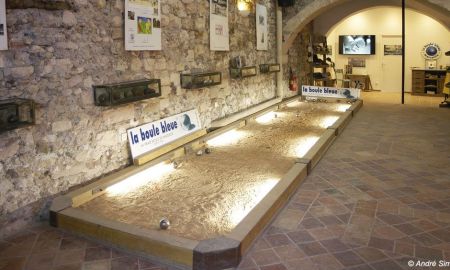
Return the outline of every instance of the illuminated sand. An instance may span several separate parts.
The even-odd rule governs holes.
[[[245,216],[273,187],[293,165],[296,158],[301,157],[317,140],[324,131],[329,126],[348,108],[347,104],[297,103],[276,112],[278,118],[258,119],[260,123],[254,122],[227,135],[218,138],[211,142],[212,154],[200,156],[191,155],[186,157],[180,168],[173,170],[170,165],[160,165],[158,169],[150,172],[148,177],[137,179],[140,183],[133,186],[125,182],[113,187],[105,194],[79,207],[83,210],[99,216],[144,228],[158,230],[159,219],[166,216],[171,222],[171,229],[162,232],[196,240],[201,240],[229,233]]]

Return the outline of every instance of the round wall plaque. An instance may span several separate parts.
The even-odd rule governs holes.
[[[429,43],[424,46],[423,47],[421,52],[422,56],[426,59],[431,59],[429,60],[437,59],[439,58],[441,54],[441,50],[438,44],[434,43]]]

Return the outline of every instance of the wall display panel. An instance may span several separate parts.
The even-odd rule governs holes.
[[[229,51],[229,38],[228,15],[228,0],[210,0],[210,50],[217,51]]]
[[[6,50],[8,49],[7,38],[6,17],[5,0],[0,0],[0,50]]]
[[[267,16],[267,9],[266,7],[262,5],[256,4],[256,24],[257,46],[257,50],[268,50],[268,41]]]
[[[125,0],[125,10],[124,14],[125,18],[125,49],[134,51],[153,50],[161,50],[161,15],[160,0]]]
[[[366,60],[363,58],[348,58],[348,65],[352,66],[353,67],[366,67]]]
[[[402,55],[402,45],[384,45],[384,55]]]

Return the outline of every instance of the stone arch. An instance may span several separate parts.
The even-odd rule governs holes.
[[[357,0],[350,1],[348,0],[316,0],[299,7],[293,7],[294,10],[298,10],[295,14],[288,16],[286,21],[283,24],[283,36],[284,40],[283,45],[283,54],[286,54],[289,49],[292,45],[299,32],[308,24],[321,15],[325,15],[329,14],[334,16],[330,21],[328,26],[324,26],[324,29],[330,29],[333,25],[352,14],[358,11],[377,6],[399,6],[398,0],[381,0],[377,1]],[[431,17],[440,22],[450,30],[450,1],[446,0],[407,0],[407,8],[412,9]],[[334,9],[346,10],[345,12],[341,12],[339,16],[335,16],[337,12],[333,12]],[[327,31],[323,30],[321,34],[326,34]],[[306,1],[298,1],[301,3]]]

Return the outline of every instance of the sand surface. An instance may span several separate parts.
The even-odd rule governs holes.
[[[81,206],[81,209],[106,218],[148,229],[159,230],[159,222],[162,217],[168,218],[171,223],[170,229],[162,232],[176,235],[195,240],[201,240],[225,234],[231,231],[245,216],[272,188],[294,164],[294,159],[301,156],[324,131],[327,125],[326,121],[332,121],[345,111],[346,104],[324,103],[308,103],[298,102],[292,107],[287,107],[276,112],[277,117],[264,124],[253,121],[244,127],[225,135],[215,143],[211,143],[212,153],[200,156],[192,155],[185,157],[180,168],[174,169],[170,166],[163,167],[167,170],[162,177],[151,171],[148,178],[140,179],[148,182],[126,192],[133,185],[122,185],[118,192],[109,192]]]

